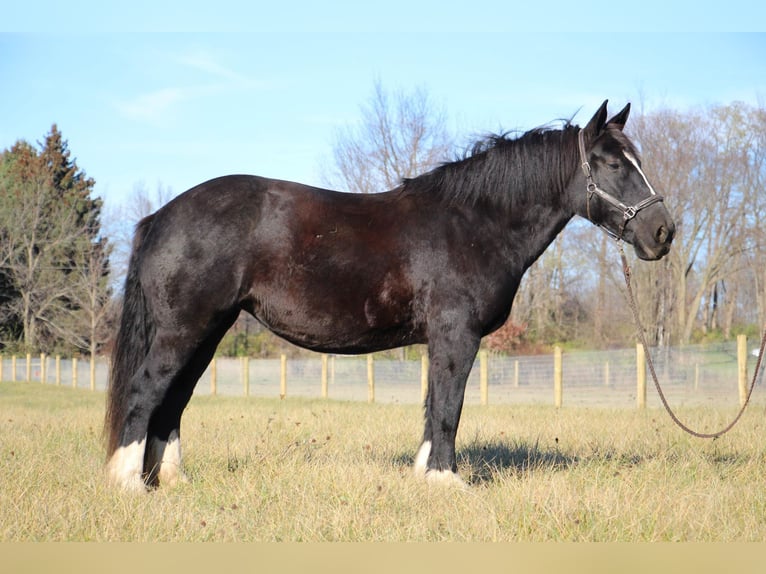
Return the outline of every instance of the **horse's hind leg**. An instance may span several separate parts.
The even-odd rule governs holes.
[[[192,393],[193,385],[186,386],[179,381],[171,386],[165,399],[153,416],[150,422],[147,434],[147,442],[143,466],[146,484],[151,487],[156,487],[160,485],[174,486],[180,482],[189,482],[182,468],[180,433],[180,422],[181,414]]]
[[[171,385],[163,400],[150,419],[144,463],[147,484],[154,487],[162,485],[172,487],[179,483],[188,481],[182,467],[181,455],[180,424],[182,414],[190,399],[197,382],[204,372],[213,356],[220,340],[236,318],[238,310],[226,318],[195,352],[190,361]]]
[[[166,398],[168,391],[193,357],[194,347],[177,335],[158,331],[147,356],[129,382],[129,397],[124,424],[121,432],[118,446],[108,462],[107,471],[111,482],[131,491],[145,491],[144,463],[146,452],[148,431],[151,418]]]

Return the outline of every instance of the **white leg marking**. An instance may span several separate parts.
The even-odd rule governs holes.
[[[423,478],[426,476],[427,470],[427,464],[432,445],[431,441],[424,441],[420,447],[416,455],[413,469],[416,476]]]
[[[188,479],[182,470],[181,447],[179,432],[174,429],[170,434],[163,453],[161,459],[159,475],[159,480],[161,484],[165,484],[169,486],[175,486],[180,482],[184,483],[188,482]]]
[[[109,460],[107,467],[108,480],[113,484],[127,491],[138,492],[145,492],[146,488],[142,476],[146,439],[145,437],[140,442],[136,441],[126,446],[118,448]]]
[[[156,477],[161,485],[171,486],[175,486],[180,482],[188,482],[187,478],[181,469],[181,450],[179,434],[177,430],[173,430],[170,434],[167,441],[152,439],[149,444],[148,463],[151,467],[147,469],[150,477],[149,482],[152,483]]]

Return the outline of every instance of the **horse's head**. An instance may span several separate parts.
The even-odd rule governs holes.
[[[580,159],[585,184],[580,177],[575,178],[576,194],[582,193],[577,200],[578,214],[588,219],[611,235],[632,244],[638,257],[645,260],[658,260],[668,253],[675,231],[675,225],[663,202],[663,198],[654,190],[644,173],[635,147],[623,132],[630,110],[630,104],[607,122],[607,102],[605,101],[590,121],[578,134]]]

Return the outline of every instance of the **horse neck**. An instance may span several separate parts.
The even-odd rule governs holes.
[[[549,205],[536,205],[526,207],[508,215],[508,232],[506,236],[506,245],[508,250],[516,255],[514,269],[523,273],[536,261],[555,239],[573,217],[573,213],[561,206]]]
[[[515,181],[508,192],[523,194],[523,199],[508,202],[503,205],[499,204],[488,210],[488,216],[505,229],[504,240],[506,249],[514,263],[512,267],[513,271],[522,273],[538,259],[573,217],[575,212],[571,196],[577,186],[572,184],[573,174],[566,175],[554,174],[547,183],[538,179],[527,181],[523,179]]]
[[[468,219],[479,228],[487,228],[486,239],[491,246],[501,249],[512,273],[523,273],[545,250],[574,215],[573,186],[579,166],[579,157],[576,142],[577,128],[568,126],[561,130],[533,130],[515,141],[497,137],[484,149],[465,159],[444,165],[422,176],[404,182],[399,191],[435,204],[440,203],[471,214]]]
[[[505,213],[499,213],[508,223],[508,240],[512,248],[519,252],[522,273],[536,261],[564,228],[575,214],[575,194],[579,188],[576,183],[578,171],[577,157],[572,152],[573,145],[554,145],[542,134],[537,146],[529,149],[527,156],[536,158],[545,157],[545,161],[536,165],[531,161],[518,170],[515,176],[506,183],[509,201],[504,202]],[[565,133],[561,139],[573,138],[573,134]]]

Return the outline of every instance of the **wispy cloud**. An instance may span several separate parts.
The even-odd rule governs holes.
[[[260,78],[255,78],[244,73],[237,71],[234,67],[222,62],[220,57],[217,57],[209,51],[203,49],[189,50],[176,58],[177,62],[194,71],[200,72],[230,88],[265,89],[272,87],[271,83]]]
[[[158,63],[162,68],[163,74],[173,85],[152,90],[144,91],[126,99],[119,99],[113,102],[114,108],[124,117],[132,120],[155,124],[163,123],[170,118],[177,107],[196,100],[231,92],[270,89],[272,85],[262,80],[258,80],[239,72],[208,51],[198,49],[176,54],[161,54]]]
[[[115,102],[115,107],[122,115],[131,119],[155,122],[162,119],[169,111],[173,106],[188,98],[188,91],[181,88],[165,88],[139,95],[129,100],[123,100]]]
[[[177,60],[182,64],[193,69],[206,73],[217,78],[239,83],[247,81],[247,78],[216,60],[210,53],[202,50],[197,50],[181,55]]]

